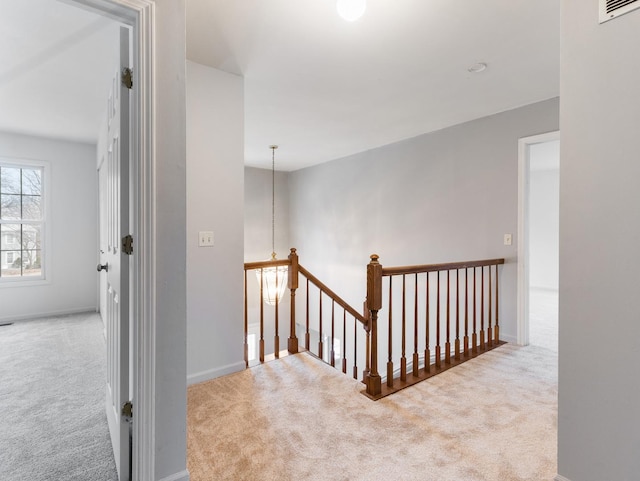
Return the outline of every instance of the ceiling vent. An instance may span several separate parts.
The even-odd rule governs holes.
[[[600,23],[602,23],[629,12],[638,8],[640,8],[640,0],[599,0],[600,7]]]

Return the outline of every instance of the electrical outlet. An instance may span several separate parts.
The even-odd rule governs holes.
[[[199,234],[199,239],[198,243],[199,247],[204,247],[213,246],[214,244],[214,235],[213,231],[200,231]]]
[[[510,234],[504,234],[504,244],[505,246],[509,246],[512,245],[512,235]]]

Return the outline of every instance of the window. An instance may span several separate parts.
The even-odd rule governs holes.
[[[44,166],[40,165],[7,163],[0,161],[0,282],[12,280],[44,279],[43,263],[44,255],[43,243],[44,233]]]

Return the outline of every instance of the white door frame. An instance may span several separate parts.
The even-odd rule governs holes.
[[[530,170],[529,147],[534,144],[560,140],[560,131],[556,131],[519,139],[518,144],[518,225],[517,248],[518,255],[517,278],[517,337],[516,341],[518,345],[529,345],[529,244],[528,240],[529,212],[529,174]]]
[[[134,239],[134,252],[130,264],[130,311],[134,326],[133,333],[134,354],[131,358],[134,408],[132,468],[132,479],[143,481],[155,481],[155,412],[154,405],[155,379],[156,325],[155,298],[155,245],[153,241],[155,201],[154,172],[156,163],[154,114],[155,110],[154,86],[155,14],[155,3],[151,0],[61,0],[68,3],[100,13],[132,27],[134,87],[132,91],[131,113],[130,212],[131,233]]]

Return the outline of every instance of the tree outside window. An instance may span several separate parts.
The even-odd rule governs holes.
[[[0,281],[9,279],[24,278],[42,278],[43,252],[44,208],[43,197],[43,167],[9,165],[0,163]]]

